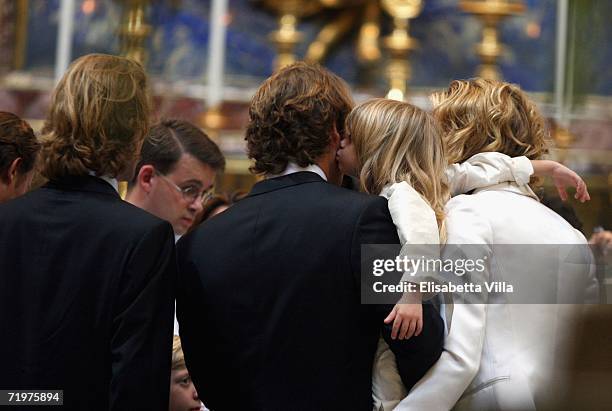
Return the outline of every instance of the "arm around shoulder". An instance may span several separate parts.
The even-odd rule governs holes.
[[[449,165],[446,170],[446,175],[452,195],[456,195],[468,192],[475,189],[509,181],[513,181],[520,185],[527,184],[530,180],[530,176],[534,173],[534,169],[529,159],[523,156],[513,158],[498,152],[486,152],[484,153],[479,153],[471,157],[463,163]]]

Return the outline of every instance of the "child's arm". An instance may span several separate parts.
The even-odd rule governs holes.
[[[478,153],[461,164],[453,164],[447,167],[446,175],[452,195],[462,194],[474,189],[504,182],[513,181],[520,185],[529,183],[531,175],[552,177],[560,197],[564,202],[567,198],[566,188],[570,186],[576,189],[575,198],[582,202],[590,200],[586,184],[576,173],[559,163],[549,160],[530,160],[523,156],[512,158],[504,154],[496,152]]]
[[[418,258],[425,254],[437,253],[434,257],[439,257],[439,231],[435,214],[427,202],[406,182],[401,182],[385,188],[381,194],[388,199],[388,206],[393,221],[397,228],[402,247],[401,256],[405,256]],[[407,339],[420,334],[423,326],[422,300],[423,296],[418,292],[411,293],[406,292],[392,310],[384,321],[387,325],[393,322],[391,338]],[[401,280],[417,283],[422,279],[418,274],[414,278],[406,274]]]
[[[478,153],[461,164],[453,164],[448,166],[446,170],[446,175],[452,196],[468,192],[474,189],[488,186],[504,182],[515,181],[520,185],[527,184],[534,171],[532,164],[525,156],[512,158],[504,154],[496,152]]]

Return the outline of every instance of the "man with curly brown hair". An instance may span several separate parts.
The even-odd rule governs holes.
[[[249,157],[255,161],[251,171],[264,177],[244,199],[180,240],[178,244],[180,281],[177,297],[178,316],[185,355],[192,377],[204,403],[212,409],[291,410],[339,409],[372,410],[371,377],[373,358],[384,313],[379,314],[360,304],[360,257],[362,244],[397,244],[399,240],[384,198],[363,194],[340,188],[341,175],[335,159],[347,115],[353,104],[347,85],[337,76],[318,66],[296,63],[281,70],[265,81],[252,100],[246,138]]]

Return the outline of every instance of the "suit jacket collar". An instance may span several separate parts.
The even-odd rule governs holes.
[[[327,182],[314,172],[305,171],[307,172],[298,172],[278,177],[266,179],[254,185],[254,186],[249,194],[249,197],[285,188],[297,185],[309,183],[325,183]]]
[[[327,182],[327,177],[322,169],[316,164],[311,164],[305,167],[301,167],[296,163],[290,161],[285,169],[282,173],[275,175],[266,175],[266,178],[273,178],[298,172],[304,171],[308,171],[313,172],[317,174]]]
[[[89,192],[113,196],[120,199],[120,196],[113,186],[108,182],[98,177],[87,175],[83,175],[81,176],[66,176],[50,181],[43,187],[61,190]]]

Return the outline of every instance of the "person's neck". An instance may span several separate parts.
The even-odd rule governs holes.
[[[14,181],[11,183],[7,184],[1,181],[0,182],[0,203],[2,203],[13,199],[17,197],[18,196]]]
[[[4,192],[4,188],[2,187],[0,187],[0,204],[9,200],[13,198],[11,196],[7,194],[5,196]]]
[[[126,201],[137,207],[144,209],[145,207],[144,196],[142,196],[140,192],[138,192],[137,188],[133,188],[133,189],[128,191],[126,195],[125,201]]]
[[[342,175],[339,170],[336,164],[335,159],[335,153],[333,154],[334,158],[330,158],[330,154],[326,153],[317,160],[315,164],[320,167],[325,174],[329,183],[340,186],[342,179]]]

